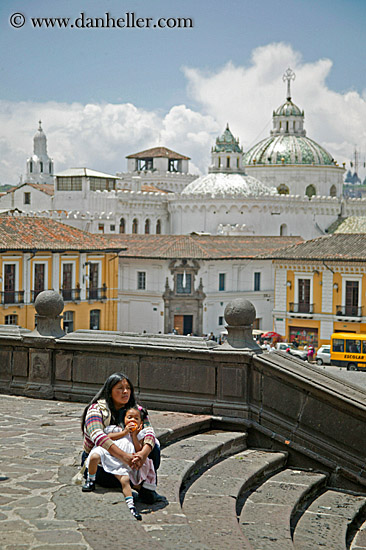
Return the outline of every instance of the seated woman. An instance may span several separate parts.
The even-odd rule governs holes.
[[[132,453],[128,453],[119,448],[114,442],[112,435],[104,432],[105,428],[110,425],[116,425],[123,426],[123,420],[126,410],[136,405],[133,385],[129,378],[123,373],[114,373],[108,377],[100,391],[94,397],[84,410],[81,423],[84,438],[82,460],[82,466],[94,446],[100,446],[107,450],[111,455],[132,468],[140,469],[148,456],[152,461],[156,472],[160,464],[160,449],[156,441],[155,434],[147,416],[144,420],[143,425],[145,436],[142,442],[142,450]],[[117,487],[121,485],[114,475],[106,472],[101,465],[97,468],[96,483],[104,487]],[[161,498],[156,492],[142,486],[139,493],[141,499],[150,505]]]

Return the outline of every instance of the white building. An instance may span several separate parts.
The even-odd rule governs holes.
[[[227,303],[238,297],[248,298],[255,305],[257,312],[256,327],[270,330],[272,326],[273,294],[273,272],[272,261],[261,259],[262,255],[297,242],[302,239],[290,237],[235,237],[194,235],[188,236],[120,235],[116,237],[110,236],[112,245],[127,249],[120,253],[118,292],[118,330],[154,333],[170,333],[176,328],[180,334],[192,334],[201,335],[213,332],[217,337],[224,328],[224,311]]]
[[[199,176],[189,174],[189,162],[190,158],[165,147],[159,146],[127,156],[127,173],[116,173],[121,181],[123,188],[138,191],[142,189],[142,186],[153,186],[161,190],[179,193],[192,181]]]

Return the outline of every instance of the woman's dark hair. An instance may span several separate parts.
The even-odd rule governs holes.
[[[136,402],[134,390],[134,386],[128,376],[123,373],[114,373],[108,377],[103,386],[93,398],[85,408],[82,416],[81,423],[81,428],[84,433],[84,428],[85,420],[89,407],[100,399],[105,399],[108,407],[111,412],[111,423],[117,424],[118,422],[117,418],[118,412],[115,408],[114,405],[111,394],[113,387],[119,382],[125,380],[128,382],[131,391],[130,398],[128,402],[124,408],[126,410],[135,406]]]
[[[125,423],[125,417],[127,412],[132,409],[137,410],[140,414],[142,422],[143,421],[148,417],[148,413],[147,409],[146,409],[140,405],[135,404],[134,406],[124,408],[123,412],[122,413],[122,418],[121,416],[124,425]]]

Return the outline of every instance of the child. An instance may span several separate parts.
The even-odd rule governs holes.
[[[140,489],[143,482],[145,488],[154,490],[156,487],[156,476],[152,460],[148,458],[140,469],[136,470],[129,467],[113,456],[106,450],[99,445],[92,450],[86,462],[88,470],[88,477],[86,482],[82,488],[82,492],[89,492],[95,490],[95,478],[98,464],[102,464],[103,468],[106,472],[114,474],[121,484],[123,493],[127,504],[132,514],[137,520],[142,520],[141,516],[135,508],[132,494],[131,485],[137,490]],[[143,427],[143,421],[147,415],[147,411],[142,407],[138,405],[126,410],[123,420],[125,426],[123,430],[118,426],[108,426],[105,431],[118,447],[126,452],[131,453],[139,451],[142,447],[141,440],[143,440],[146,431]]]

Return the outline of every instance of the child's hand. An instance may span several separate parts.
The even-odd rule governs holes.
[[[130,434],[138,429],[138,424],[136,423],[137,422],[131,421],[127,423],[125,429],[126,427],[126,431],[127,429]]]

